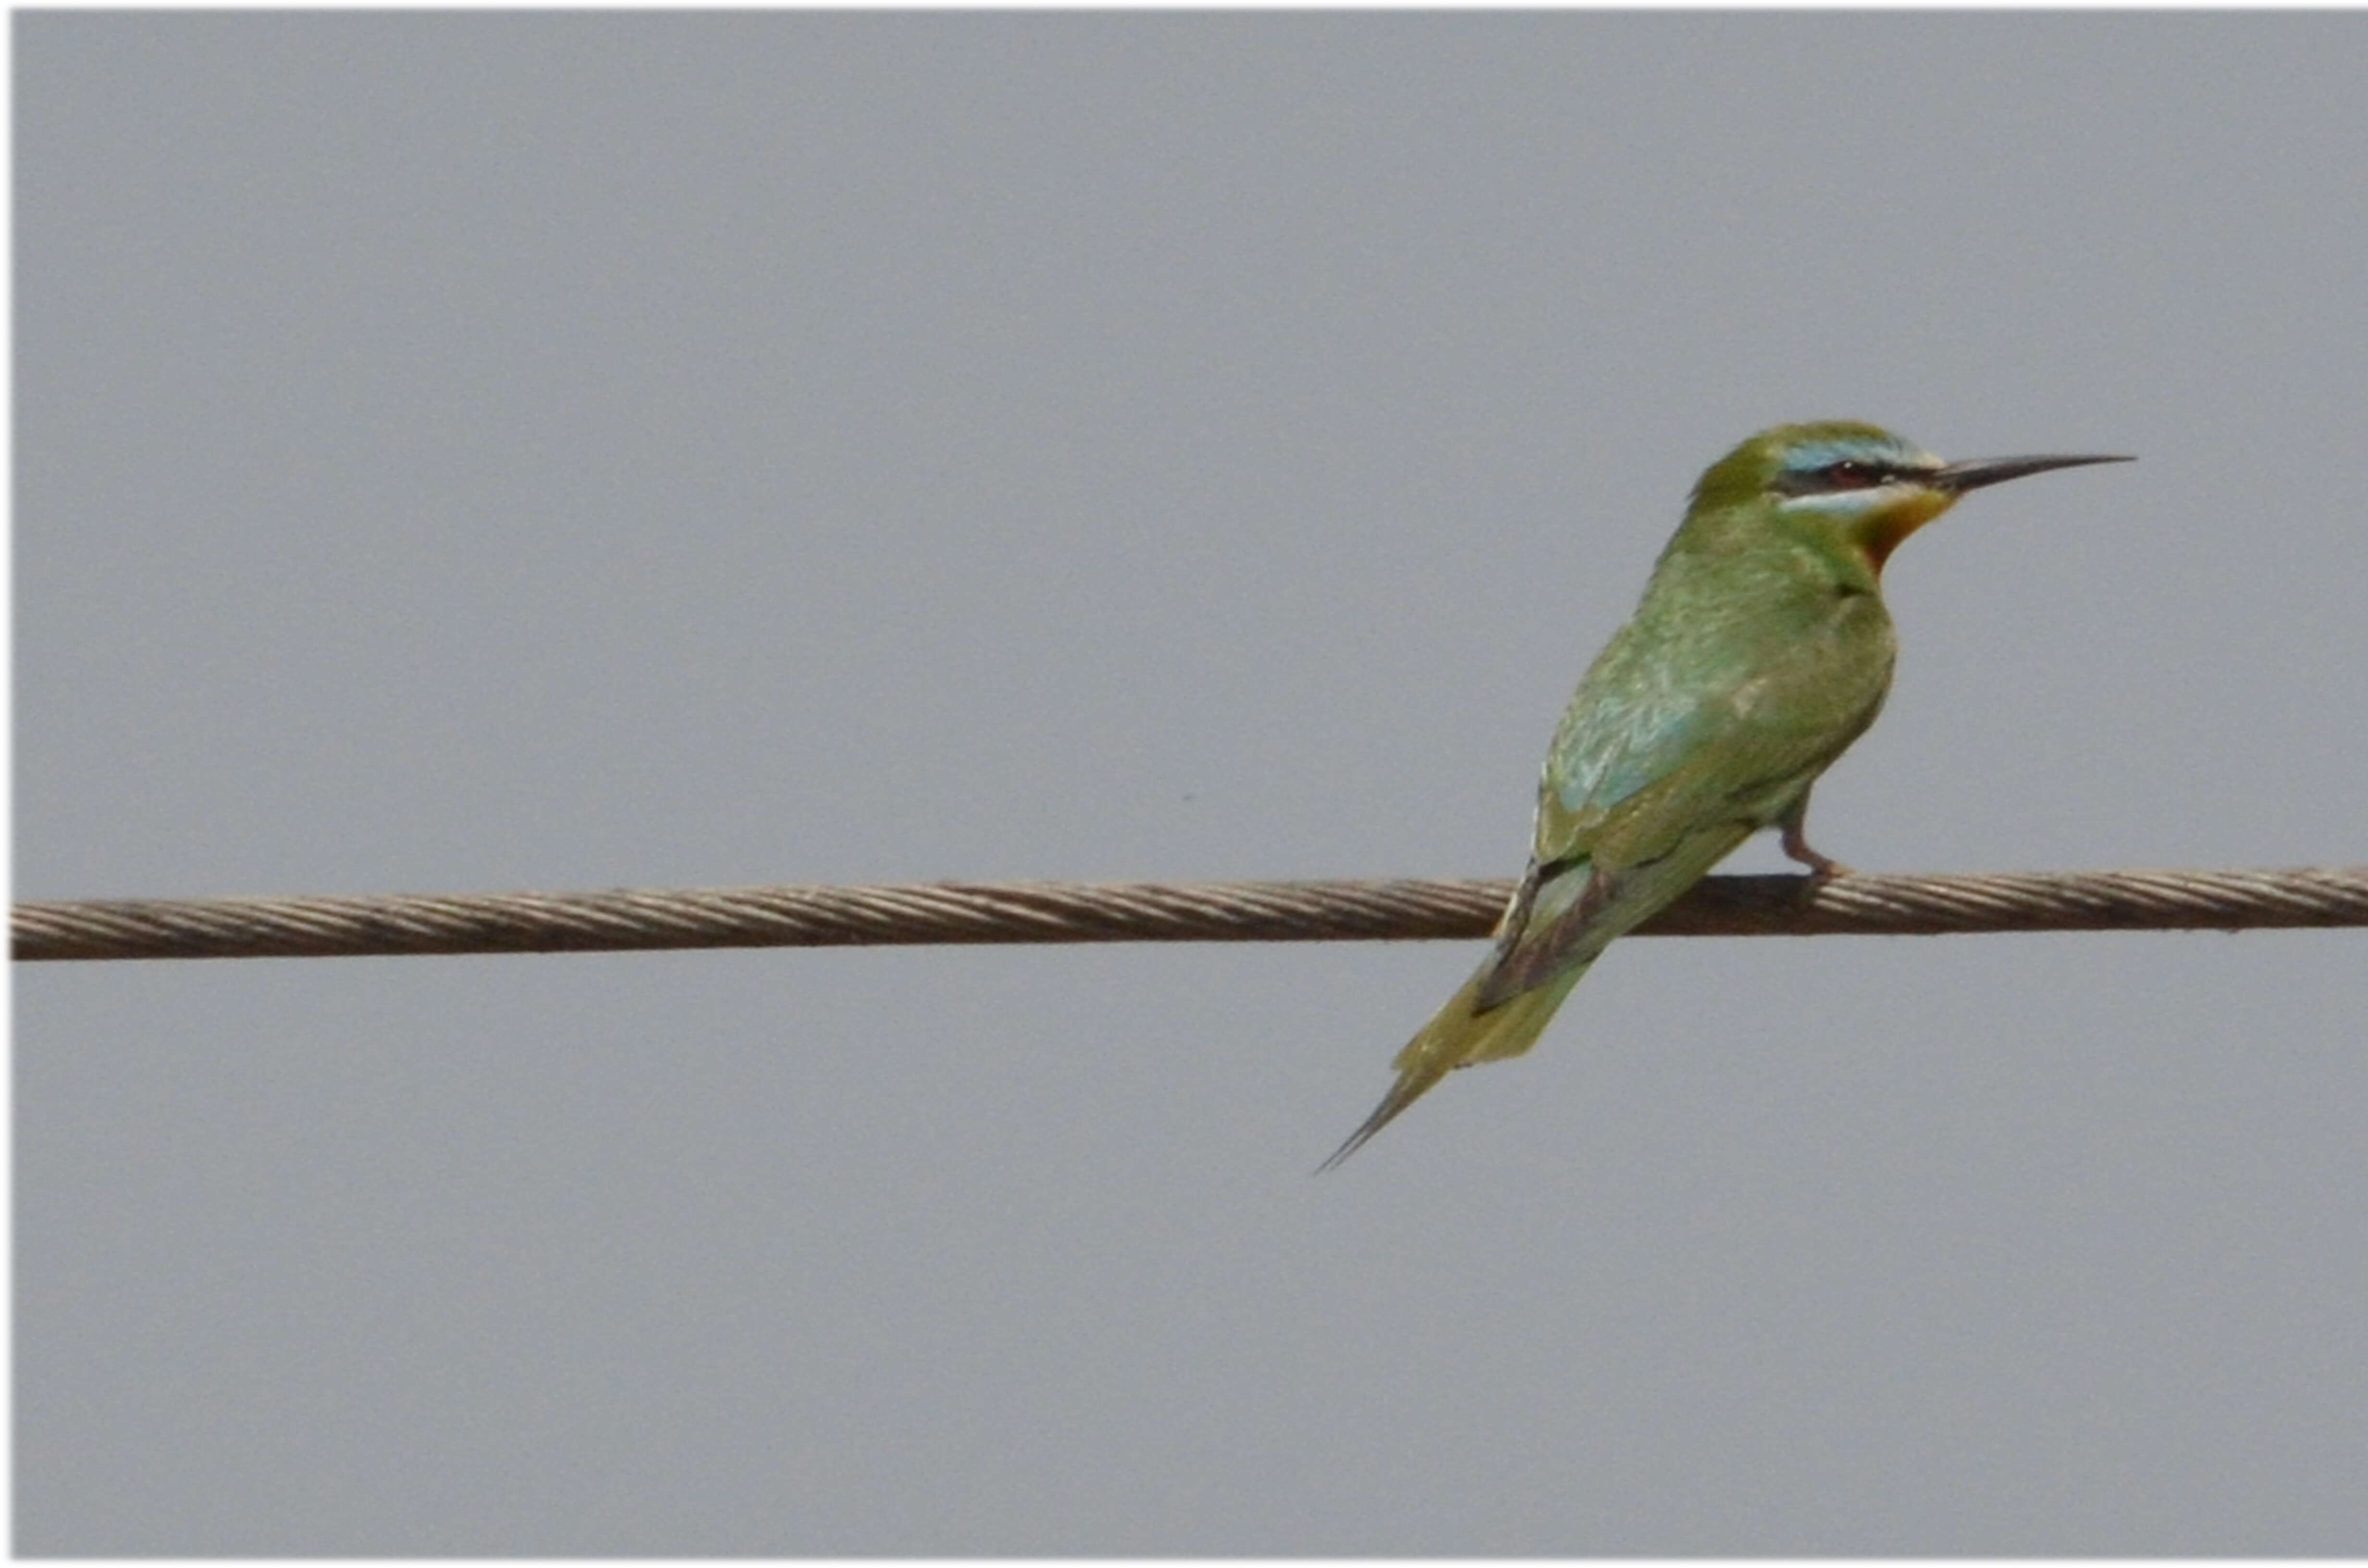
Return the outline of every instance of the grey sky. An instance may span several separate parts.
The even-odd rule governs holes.
[[[1698,470],[1751,429],[1789,417],[1872,417],[1945,454],[2125,449],[2143,460],[1987,491],[1899,553],[1889,579],[1906,648],[1889,713],[1821,788],[1813,828],[1827,851],[1881,870],[2288,865],[2368,859],[2367,539],[2356,506],[2368,353],[2368,22],[2357,16],[107,15],[17,17],[17,884],[26,896],[468,890],[948,878],[1503,874],[1520,869],[1536,765],[1568,687],[1634,600]],[[1598,968],[1532,1058],[1456,1077],[1336,1175],[1307,1175],[1380,1094],[1389,1057],[1474,960],[1473,944],[826,952],[31,967],[17,974],[17,1547],[29,1553],[2261,1553],[2368,1551],[2366,953],[2357,933],[1909,940],[1634,941]]]

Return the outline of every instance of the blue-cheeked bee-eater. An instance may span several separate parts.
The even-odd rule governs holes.
[[[1809,846],[1803,827],[1814,782],[1876,718],[1892,679],[1896,637],[1881,593],[1881,569],[1898,544],[1972,490],[2030,474],[2126,458],[2051,455],[1945,462],[1874,425],[1836,421],[1776,426],[1750,437],[1705,471],[1631,619],[1615,633],[1583,677],[1554,734],[1539,789],[1531,861],[1480,968],[1395,1057],[1396,1084],[1322,1168],[1338,1165],[1452,1070],[1527,1052],[1573,987],[1609,944],[1677,899],[1755,831],[1780,829],[1783,852],[1822,879],[1846,869]]]

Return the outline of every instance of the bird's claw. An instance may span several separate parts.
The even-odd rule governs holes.
[[[1854,874],[1852,868],[1817,851],[1808,844],[1801,828],[1796,824],[1787,824],[1783,831],[1781,848],[1786,857],[1809,868],[1809,881],[1813,888],[1831,880]]]

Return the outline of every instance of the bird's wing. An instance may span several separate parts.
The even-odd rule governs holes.
[[[1884,680],[1851,679],[1809,650],[1769,661],[1747,679],[1681,686],[1586,682],[1557,739],[1541,786],[1533,858],[1523,890],[1499,935],[1499,960],[1479,994],[1482,1006],[1495,1006],[1544,983],[1671,903],[1752,833],[1769,824],[1863,731],[1880,706]]]

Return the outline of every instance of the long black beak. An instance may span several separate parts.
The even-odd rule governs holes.
[[[2048,455],[1973,460],[1949,464],[1931,475],[1929,482],[1934,487],[1959,494],[1982,487],[2036,473],[2070,467],[2135,460],[2133,457],[2097,455]]]

